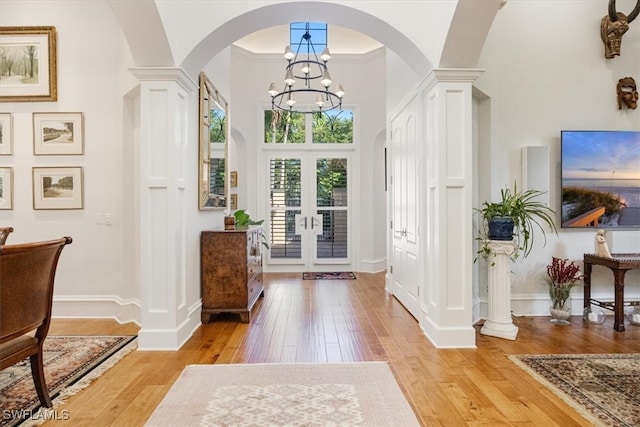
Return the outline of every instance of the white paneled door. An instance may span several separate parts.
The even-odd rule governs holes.
[[[272,271],[341,271],[351,269],[350,252],[350,208],[349,156],[342,153],[336,154],[305,152],[303,153],[281,154],[268,156],[267,163],[268,177],[267,182],[269,198],[268,233],[270,241],[270,248],[267,263]]]
[[[419,317],[419,280],[420,276],[419,255],[418,215],[419,209],[418,187],[419,177],[418,161],[419,156],[417,120],[411,109],[411,105],[392,121],[391,152],[391,215],[392,219],[391,230],[391,241],[392,291],[394,295],[417,320]]]

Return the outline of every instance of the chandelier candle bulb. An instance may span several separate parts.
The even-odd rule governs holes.
[[[285,49],[284,57],[285,59],[290,60],[294,58],[295,56],[290,46],[291,45],[287,45]]]

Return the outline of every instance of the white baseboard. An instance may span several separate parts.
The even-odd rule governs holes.
[[[124,299],[117,296],[109,295],[76,295],[72,296],[54,296],[52,311],[53,318],[107,318],[114,319],[121,323],[135,322],[140,325],[140,314],[141,304],[140,300],[134,298],[130,299]]]
[[[138,334],[138,350],[153,351],[174,351],[180,349],[185,342],[191,337],[194,332],[201,324],[201,318],[200,316],[202,304],[201,298],[189,307],[187,317],[181,324],[174,328],[153,328],[143,325]]]
[[[381,259],[369,260],[360,260],[360,266],[359,271],[364,272],[371,273],[375,273],[385,271],[387,266],[386,258],[379,258]]]
[[[421,313],[422,317],[421,325],[423,332],[436,348],[442,349],[447,348],[476,348],[475,337],[476,332],[472,325],[451,327],[442,327],[433,323],[424,313]]]
[[[511,301],[511,310],[514,315],[519,316],[549,316],[551,302],[549,296],[545,294],[517,294],[512,296]],[[572,316],[582,315],[584,309],[583,304],[583,298],[582,294],[577,294],[570,297]],[[486,319],[488,311],[488,302],[486,298],[479,301],[479,308],[480,318]],[[612,295],[606,296],[591,295],[594,299],[602,298],[603,300],[612,299]],[[604,309],[605,314],[612,314],[612,311]]]

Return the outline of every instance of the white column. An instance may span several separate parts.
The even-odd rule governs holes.
[[[424,112],[423,122],[424,134],[422,157],[420,200],[420,226],[421,256],[423,268],[424,289],[420,291],[421,309],[420,324],[428,337],[437,347],[475,347],[475,330],[473,326],[473,298],[472,267],[473,263],[472,206],[473,169],[472,158],[473,138],[472,95],[473,83],[481,74],[482,70],[462,69],[435,69],[425,80],[420,90]]]
[[[488,315],[481,330],[482,334],[513,340],[517,337],[518,329],[512,322],[511,309],[511,256],[515,249],[515,243],[512,241],[490,241],[488,245],[490,252],[489,264],[488,297]]]
[[[197,138],[197,128],[190,131],[190,127],[197,126],[197,120],[189,116],[189,103],[194,102],[197,85],[183,70],[176,68],[137,68],[130,71],[139,79],[139,132],[137,140],[139,146],[137,151],[138,169],[136,196],[137,207],[138,235],[131,238],[138,246],[141,309],[138,347],[145,350],[171,350],[179,348],[199,324],[199,317],[190,315],[186,301],[185,242],[187,210],[195,201],[185,200],[186,176],[186,154],[189,138]]]

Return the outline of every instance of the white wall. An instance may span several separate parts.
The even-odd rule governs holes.
[[[1,111],[12,113],[14,122],[14,155],[0,158],[0,164],[14,168],[14,210],[0,212],[0,223],[13,226],[15,230],[8,242],[14,243],[55,238],[69,234],[74,242],[64,250],[59,265],[56,283],[54,313],[67,302],[93,300],[92,311],[96,316],[117,314],[122,307],[128,310],[123,316],[132,316],[139,302],[139,294],[133,288],[124,266],[126,257],[131,254],[130,244],[123,232],[127,203],[122,196],[124,187],[130,183],[123,182],[122,94],[133,81],[125,70],[130,58],[119,29],[106,2],[33,2],[1,1],[0,26],[43,25],[57,27],[57,64],[58,102],[2,103]],[[80,210],[32,210],[32,166],[82,166],[84,178],[84,208]],[[33,156],[32,112],[82,112],[84,116],[84,154],[76,156]],[[105,225],[104,213],[111,214],[112,225]]]
[[[560,1],[548,2],[525,0],[507,2],[498,14],[488,36],[478,67],[487,70],[477,82],[477,87],[490,96],[491,106],[490,164],[479,164],[479,173],[489,174],[492,199],[498,197],[500,188],[520,180],[521,173],[520,158],[522,146],[548,146],[550,154],[550,184],[549,192],[552,208],[558,212],[560,205],[560,130],[566,129],[640,130],[640,110],[617,110],[616,85],[619,78],[630,75],[640,82],[640,28],[634,21],[622,40],[622,56],[605,60],[603,44],[600,38],[600,21],[607,11],[607,2],[581,1]],[[545,287],[537,282],[553,255],[581,261],[584,253],[592,252],[595,230],[559,230],[558,236],[550,234],[545,248],[540,239],[529,258],[515,263],[513,281],[513,309],[515,314],[548,314],[548,297]],[[640,252],[640,231],[617,231],[611,237],[614,252]],[[607,269],[596,267],[594,271],[595,290],[591,293],[595,297],[612,296],[612,275]],[[626,277],[627,286],[625,295],[640,296],[640,271],[631,271]],[[582,293],[574,290],[573,313],[582,312]],[[618,11],[630,12],[636,1],[617,1]]]

